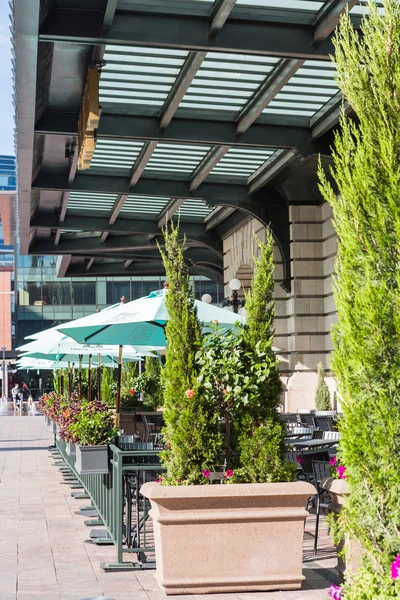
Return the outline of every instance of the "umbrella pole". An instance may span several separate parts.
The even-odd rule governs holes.
[[[71,386],[72,382],[71,377],[71,365],[69,360],[68,363],[68,398],[70,401],[71,397],[71,391],[72,393]]]
[[[119,348],[118,367],[117,376],[117,380],[116,403],[116,427],[119,428],[120,420],[120,396],[121,388],[122,366],[122,360],[123,346],[121,345],[120,344]]]
[[[79,362],[78,381],[78,393],[79,401],[83,400],[82,399],[82,361],[83,355],[79,355]]]
[[[92,372],[91,374],[92,366],[92,356],[90,353],[89,357],[88,370],[88,398],[87,398],[90,403],[91,400],[91,394]]]
[[[61,396],[65,395],[64,394],[64,369],[61,369],[61,386],[60,384],[61,392]]]
[[[98,353],[98,365],[97,372],[98,376],[97,393],[97,397],[100,402],[101,400],[101,382],[102,374],[101,359],[101,355],[102,354]]]

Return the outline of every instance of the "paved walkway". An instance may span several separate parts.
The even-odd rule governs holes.
[[[48,446],[51,441],[50,428],[46,427],[42,416],[4,416],[0,421],[0,600],[79,600],[91,598],[107,598],[111,600],[160,600],[165,597],[159,591],[151,571],[104,573],[99,567],[100,562],[116,559],[113,547],[100,547],[86,543],[90,531],[84,524],[85,517],[76,514],[80,505],[89,502],[72,499],[69,486],[62,484],[62,478],[49,455]],[[311,550],[313,538],[309,532],[305,532],[305,566],[306,582],[302,591],[219,595],[207,596],[211,600],[327,600],[328,577],[334,582],[336,558],[325,528],[320,539],[321,550],[316,564]],[[312,530],[314,517],[310,517],[307,529]],[[188,595],[172,597],[192,600]],[[195,596],[199,600],[205,596]]]

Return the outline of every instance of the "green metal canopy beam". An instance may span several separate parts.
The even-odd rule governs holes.
[[[236,0],[216,0],[211,16],[212,21],[210,27],[209,36],[212,38],[218,35],[219,31],[220,32],[233,9],[236,3]]]
[[[178,108],[181,101],[186,93],[197,73],[202,63],[206,56],[206,52],[191,52],[186,59],[184,64],[181,69],[177,78],[170,91],[161,111],[161,116],[160,125],[161,129],[167,128],[175,113]]]
[[[327,38],[333,31],[338,24],[341,16],[348,8],[349,12],[358,2],[358,0],[328,0],[322,8],[317,16],[316,20],[314,38],[316,42],[321,42]]]
[[[109,263],[94,263],[89,271],[86,271],[84,263],[76,265],[71,264],[66,273],[67,277],[107,276],[116,275],[125,276],[146,274],[156,276],[165,276],[165,271],[162,263],[153,261],[145,262],[134,262],[125,268],[125,261]],[[223,283],[223,277],[220,271],[217,271],[206,265],[194,266],[189,265],[189,273],[192,275],[204,275],[220,283]]]
[[[116,12],[111,28],[107,31],[103,29],[103,16],[100,11],[79,9],[79,19],[76,10],[65,8],[57,8],[45,21],[40,28],[39,39],[45,42],[68,42],[82,44],[118,44],[128,46],[144,46],[157,48],[164,47],[205,52],[215,50],[272,56],[280,56],[285,58],[329,60],[329,55],[333,53],[333,44],[329,38],[316,47],[314,44],[314,28],[293,22],[286,24],[266,22],[228,20],[216,38],[209,38],[209,17],[193,17],[170,14],[152,14]]]
[[[296,72],[303,64],[305,60],[287,59],[283,59],[273,70],[240,113],[237,124],[237,133],[240,134],[244,133],[276,96]]]
[[[252,148],[301,148],[310,144],[311,131],[309,127],[290,124],[286,117],[288,124],[280,124],[280,119],[286,119],[278,115],[274,116],[273,123],[253,123],[251,127],[238,137],[236,130],[236,123],[227,121],[207,120],[202,119],[200,113],[198,118],[182,118],[175,116],[166,131],[160,131],[159,117],[145,116],[133,116],[118,114],[111,114],[103,112],[100,119],[100,124],[97,133],[98,139],[117,139],[142,141],[157,140],[167,143],[204,143],[210,145],[217,145],[240,146]],[[73,113],[46,111],[36,125],[36,133],[40,135],[60,135],[64,136],[77,135],[78,114]]]
[[[110,226],[108,217],[101,217],[82,214],[78,216],[71,215],[67,215],[62,225],[63,229],[70,231],[105,232],[108,233],[144,234],[153,236],[162,235],[162,231],[157,220],[138,218],[132,219],[120,217],[117,221]],[[53,230],[61,226],[57,217],[51,213],[42,211],[38,211],[33,216],[31,220],[32,227],[42,229]],[[205,230],[204,225],[198,222],[192,223],[184,221],[180,223],[180,231],[187,236],[201,235]],[[217,238],[214,239],[216,244]]]
[[[158,179],[150,179],[142,177],[135,186],[134,193],[139,195],[150,196],[160,196],[174,198],[187,198],[194,197],[201,198],[212,205],[218,204],[220,200],[232,202],[232,205],[239,202],[245,202],[248,195],[248,189],[247,185],[205,182],[200,185],[194,195],[189,191],[190,182]],[[52,190],[108,193],[127,194],[131,193],[129,186],[129,178],[125,177],[100,175],[77,175],[73,183],[69,184],[64,176],[59,174],[40,173],[32,185],[32,189],[45,190]]]
[[[57,248],[57,253],[61,254],[88,253],[99,251],[108,253],[119,252],[144,251],[157,248],[157,243],[155,239],[150,240],[148,236],[143,234],[134,234],[124,236],[108,237],[106,241],[102,243],[99,236],[93,237],[75,237],[63,239],[63,235]],[[193,246],[202,246],[208,249],[216,256],[222,258],[222,252],[221,247],[214,247],[214,236],[209,236],[205,233],[202,235],[195,235],[186,238],[186,244],[188,247]],[[30,252],[37,254],[49,254],[54,253],[54,249],[51,238],[39,239],[37,238],[31,243]]]

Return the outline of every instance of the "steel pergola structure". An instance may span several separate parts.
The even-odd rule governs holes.
[[[20,245],[22,253],[61,255],[59,276],[118,275],[156,275],[164,273],[156,243],[162,240],[162,226],[179,215],[181,231],[187,238],[185,255],[192,273],[223,278],[222,238],[252,217],[270,226],[281,253],[284,270],[283,288],[291,289],[288,205],[321,203],[316,181],[317,156],[329,164],[332,129],[337,125],[342,102],[334,77],[332,33],[343,11],[348,9],[357,27],[366,0],[116,0],[12,0]],[[78,170],[78,120],[89,67],[100,68],[99,99],[101,110],[93,158],[88,169]]]

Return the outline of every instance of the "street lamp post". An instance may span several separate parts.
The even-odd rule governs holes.
[[[243,307],[245,303],[245,299],[239,299],[238,295],[238,291],[239,291],[241,287],[241,283],[239,279],[233,278],[235,279],[230,280],[229,285],[232,293],[232,297],[228,299],[224,300],[223,305],[226,306],[232,306],[233,310],[236,314],[239,312],[239,308]]]
[[[2,392],[3,398],[7,399],[8,397],[8,385],[7,378],[6,359],[5,357],[6,347],[3,346],[1,349],[2,351],[2,378],[3,382],[2,387]]]

